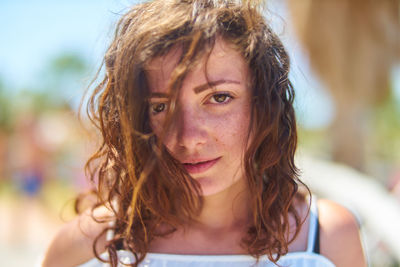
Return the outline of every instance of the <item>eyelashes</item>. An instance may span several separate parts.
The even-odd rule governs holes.
[[[150,103],[150,110],[151,114],[155,115],[160,113],[164,111],[167,107],[167,103],[161,102],[159,103]]]
[[[206,100],[202,103],[206,104],[215,105],[223,105],[227,104],[233,100],[234,98],[231,93],[225,92],[218,92],[212,94],[206,98]],[[162,113],[167,110],[168,106],[168,101],[162,101],[164,102],[158,101],[160,102],[155,102],[151,103],[151,101],[149,106],[150,110],[150,113],[154,116],[159,114]]]
[[[223,92],[224,93],[220,93],[214,94],[210,97],[209,102],[213,104],[226,104],[230,102],[233,98],[233,96],[231,94]]]

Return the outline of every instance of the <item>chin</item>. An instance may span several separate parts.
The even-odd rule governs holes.
[[[201,178],[197,180],[199,182],[201,190],[200,194],[204,197],[216,195],[225,192],[232,192],[236,191],[235,189],[232,191],[227,191],[230,189],[234,189],[232,188],[236,186],[234,185],[238,185],[237,181],[233,183],[228,184],[220,183],[216,183],[205,178]]]
[[[221,185],[217,185],[211,181],[210,181],[206,178],[201,178],[199,179],[195,179],[199,182],[201,190],[200,194],[205,197],[217,194],[224,190],[226,188],[222,188]]]

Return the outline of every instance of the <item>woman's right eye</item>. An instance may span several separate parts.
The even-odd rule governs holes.
[[[155,115],[162,112],[166,109],[166,103],[152,103],[154,104],[150,104],[150,109],[152,113],[153,114]]]

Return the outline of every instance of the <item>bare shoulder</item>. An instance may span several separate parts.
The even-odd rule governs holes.
[[[347,267],[347,266],[351,267],[366,266],[366,261],[361,242],[358,223],[353,214],[346,208],[332,201],[326,200],[319,200],[318,202],[320,229],[320,253],[330,259],[336,266]]]
[[[105,207],[99,207],[93,212],[93,217],[90,210],[86,211],[68,223],[62,226],[61,228],[55,236],[47,250],[42,265],[44,267],[50,267],[55,266],[59,267],[66,266],[75,266],[84,263],[94,257],[93,248],[93,243],[96,237],[108,226],[108,222],[112,220],[112,211]],[[104,247],[106,242],[105,238],[100,239],[97,246],[97,251],[101,252],[105,250]],[[97,222],[101,220],[105,222]]]

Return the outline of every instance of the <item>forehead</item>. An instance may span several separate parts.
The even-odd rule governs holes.
[[[198,85],[207,81],[207,77],[210,80],[229,79],[247,82],[248,76],[248,66],[243,57],[233,45],[220,38],[218,38],[208,57],[206,54],[199,62],[195,62],[196,66],[192,66],[191,72],[186,77],[184,83],[190,82]],[[147,74],[151,91],[161,91],[166,90],[172,73],[178,65],[182,51],[180,47],[176,46],[169,51],[166,55],[154,58],[148,65],[146,69]]]

